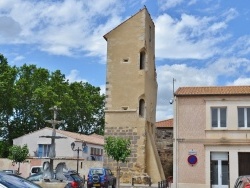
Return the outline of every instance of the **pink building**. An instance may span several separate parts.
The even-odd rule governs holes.
[[[228,188],[233,186],[237,177],[241,175],[250,174],[250,86],[226,86],[224,87],[181,87],[175,92],[174,111],[174,170],[173,174],[174,178],[173,187],[184,188]]]

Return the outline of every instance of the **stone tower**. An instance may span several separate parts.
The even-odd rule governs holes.
[[[106,84],[105,128],[105,137],[110,136],[119,136],[130,139],[132,152],[128,162],[120,165],[122,177],[120,182],[130,183],[132,177],[139,177],[150,176],[153,183],[160,181],[165,179],[161,163],[157,151],[155,143],[155,119],[156,109],[157,87],[155,63],[155,26],[145,6],[144,8],[112,30],[104,36],[107,42],[107,61]],[[104,166],[109,166],[115,173],[116,162],[106,157],[104,159]]]

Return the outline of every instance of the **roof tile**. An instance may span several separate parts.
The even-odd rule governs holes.
[[[167,119],[169,120],[165,120],[157,122],[155,123],[157,124],[155,124],[157,128],[172,128],[173,126],[173,119]]]
[[[178,88],[176,92],[175,91],[175,96],[184,96],[203,95],[250,95],[250,86],[212,86],[208,87],[182,87]]]
[[[100,145],[104,145],[104,136],[95,134],[90,135],[86,135],[78,133],[71,132],[67,131],[61,130],[56,129],[56,132],[64,135],[68,137],[74,138],[75,140],[84,141],[88,143],[90,143]],[[53,128],[48,128],[51,129]]]

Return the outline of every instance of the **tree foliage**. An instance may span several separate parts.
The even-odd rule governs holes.
[[[127,158],[129,157],[131,153],[131,149],[130,146],[131,144],[129,139],[118,137],[108,136],[110,137],[106,137],[105,140],[104,149],[107,155],[107,156],[111,158],[117,162],[117,178],[116,187],[119,188],[120,182],[120,171],[119,162],[127,162]]]
[[[14,162],[19,163],[23,162],[28,156],[29,151],[27,145],[25,145],[22,147],[23,146],[13,145],[14,146],[10,147],[9,152],[10,150],[10,154],[8,158]]]
[[[58,115],[58,120],[65,120],[64,123],[59,124],[55,127],[65,130],[85,134],[90,134],[94,133],[103,134],[104,130],[104,95],[100,95],[100,87],[95,87],[88,83],[78,82],[72,82],[71,84],[59,70],[52,72],[43,68],[39,68],[35,65],[29,65],[25,64],[20,67],[12,66],[8,65],[7,59],[0,53],[0,136],[3,140],[1,146],[12,147],[12,140],[25,134],[38,130],[47,126],[51,126],[51,124],[46,123],[46,120],[53,119],[53,113],[48,109],[54,106],[58,106],[61,110]],[[0,157],[8,157],[8,149],[3,149],[6,147],[0,147]]]
[[[9,150],[10,154],[8,158],[13,161],[13,162],[18,163],[18,172],[19,174],[20,164],[20,163],[24,162],[28,156],[29,152],[27,145],[25,145],[22,147],[17,145],[13,145]]]
[[[119,137],[114,137],[110,136],[106,138],[105,137],[105,142],[104,149],[108,156],[109,157],[118,162],[120,161],[122,162],[126,162],[128,155],[129,157],[131,153],[130,144],[131,144],[129,139],[127,139]]]

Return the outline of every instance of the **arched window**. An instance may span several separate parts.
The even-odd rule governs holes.
[[[145,115],[145,103],[144,99],[140,99],[139,102],[139,115],[140,117],[144,117]]]
[[[141,70],[145,68],[146,54],[144,50],[140,52],[140,70]]]

